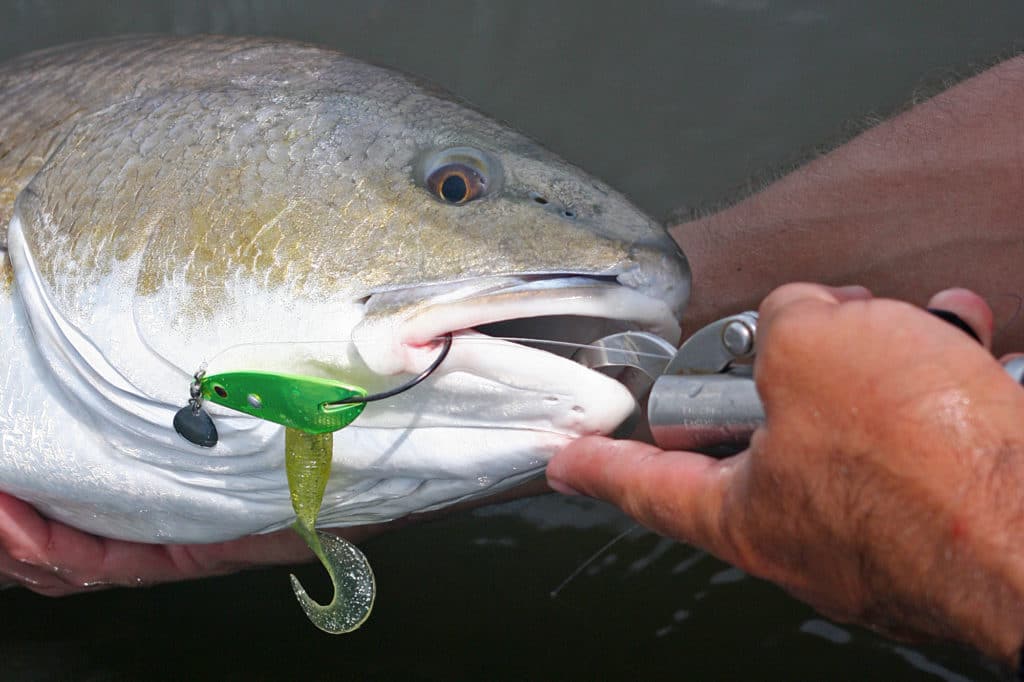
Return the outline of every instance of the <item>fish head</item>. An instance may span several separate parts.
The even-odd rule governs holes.
[[[465,497],[534,473],[556,449],[578,435],[611,432],[636,408],[633,397],[618,381],[569,360],[573,350],[611,332],[640,328],[676,342],[691,282],[686,258],[662,227],[614,190],[529,139],[414,79],[323,50],[292,63],[247,54],[242,63],[216,64],[205,82],[169,83],[81,118],[18,199],[14,218],[53,309],[89,350],[79,352],[112,385],[157,403],[184,404],[193,372],[260,371],[334,379],[374,390],[388,389],[433,363],[445,334],[453,337],[451,353],[427,381],[387,401],[369,406],[354,424],[336,434],[353,479],[458,482],[428,496],[396,491],[394,506],[366,516],[324,508],[325,522],[347,523],[388,518]],[[132,456],[146,458],[146,443],[135,443]],[[215,420],[226,413],[211,405]]]
[[[279,305],[266,311],[284,327],[297,329],[326,298],[339,308],[361,303],[360,320],[333,331],[352,345],[326,374],[380,390],[394,386],[393,376],[419,373],[434,360],[442,335],[455,335],[454,350],[433,381],[360,418],[360,425],[461,424],[468,428],[515,428],[572,437],[587,433],[609,433],[634,411],[633,398],[616,382],[567,360],[574,350],[603,335],[625,329],[649,330],[675,343],[689,290],[689,270],[684,256],[662,227],[612,188],[523,136],[450,99],[430,91],[405,94],[394,112],[377,111],[360,132],[348,122],[327,136],[337,140],[370,140],[335,144],[345,154],[314,168],[329,175],[306,179],[303,184],[343,190],[337,200],[297,214],[288,230],[308,237],[287,263],[289,271],[307,281],[306,289],[283,298],[267,295]],[[304,356],[294,347],[274,356],[273,365],[279,371],[324,374],[322,346]],[[472,415],[483,401],[500,407],[482,420]],[[228,363],[234,368],[253,367],[256,358],[235,356]],[[359,104],[338,102],[334,107],[358,110]],[[318,358],[318,369],[309,366],[301,357]],[[321,316],[317,324],[330,328],[330,316]]]

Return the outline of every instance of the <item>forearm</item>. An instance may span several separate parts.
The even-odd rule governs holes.
[[[984,296],[995,311],[996,352],[1024,348],[1024,315],[1019,314],[1024,284],[1024,81],[1024,57],[1007,61],[864,133],[842,147],[810,163],[735,206],[714,215],[671,228],[690,260],[693,272],[693,298],[685,323],[689,332],[724,314],[754,307],[774,287],[792,281],[865,284],[878,295],[923,303],[931,293],[949,286],[969,287]]]

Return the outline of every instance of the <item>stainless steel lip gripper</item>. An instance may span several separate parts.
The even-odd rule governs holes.
[[[628,331],[602,338],[576,352],[573,359],[588,367],[596,369],[616,367],[627,368],[620,377],[640,403],[649,388],[646,405],[649,425],[654,442],[663,449],[701,451],[717,455],[731,454],[745,447],[756,428],[765,421],[764,409],[755,387],[752,361],[757,351],[757,312],[748,311],[720,319],[698,330],[676,351],[663,339],[648,333]],[[975,333],[962,319],[947,311],[928,309],[932,314],[957,327],[977,340]],[[1019,384],[1024,384],[1024,356],[1008,361],[1003,369]],[[636,423],[629,419],[620,432]],[[637,371],[645,378],[637,382]]]
[[[757,313],[750,311],[727,317],[707,325],[694,334],[678,349],[663,339],[647,332],[627,331],[601,338],[576,352],[572,359],[592,369],[625,368],[619,377],[640,403],[649,388],[650,392],[646,402],[648,422],[655,443],[661,448],[705,451],[715,454],[727,454],[745,446],[753,432],[764,420],[764,411],[756,391],[749,362],[756,352]],[[638,418],[638,413],[623,426],[633,427]]]

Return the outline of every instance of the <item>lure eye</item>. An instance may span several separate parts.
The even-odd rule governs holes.
[[[427,186],[431,192],[447,203],[459,205],[477,198],[483,194],[486,187],[486,179],[478,170],[462,163],[450,163],[442,166],[433,171],[427,178]]]

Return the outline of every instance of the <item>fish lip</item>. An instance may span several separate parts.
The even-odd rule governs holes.
[[[674,304],[630,281],[634,269],[612,274],[545,273],[476,278],[464,282],[398,290],[389,293],[416,292],[415,306],[402,325],[406,342],[416,345],[425,344],[445,334],[478,327],[485,324],[550,315],[565,315],[582,314],[576,311],[592,308],[596,317],[640,324],[644,330],[658,333],[674,343],[679,341],[679,315]],[[468,306],[486,303],[499,303],[513,297],[524,297],[523,307],[544,309],[533,314],[527,314],[518,306],[511,306],[508,316],[486,314],[482,317],[469,316],[466,324],[423,331],[421,325],[445,306]],[[649,302],[650,306],[640,310],[620,307],[621,316],[601,314],[600,305],[606,302],[608,295],[622,295],[639,302]],[[371,315],[386,302],[382,295],[374,294],[368,302],[367,311]],[[594,306],[580,305],[579,297],[588,293],[596,294],[601,300]],[[558,303],[565,302],[564,310]]]
[[[373,371],[383,374],[420,371],[428,365],[433,353],[422,351],[432,349],[443,335],[476,330],[484,325],[530,318],[575,316],[603,319],[657,334],[672,343],[679,343],[680,331],[676,301],[666,301],[654,291],[623,282],[625,273],[538,273],[478,278],[462,282],[374,293],[367,299],[366,316],[354,331],[353,337],[361,355]],[[581,338],[577,342],[584,345],[595,339]]]
[[[537,404],[549,411],[542,421],[523,428],[571,438],[586,434],[610,434],[638,410],[635,395],[617,378],[573,361],[565,348],[579,348],[610,332],[637,329],[654,332],[674,343],[681,333],[672,305],[652,292],[623,284],[619,275],[587,275],[567,273],[482,278],[453,284],[376,294],[367,301],[367,316],[353,331],[354,344],[368,370],[378,375],[419,374],[437,360],[442,336],[451,335],[455,342],[435,373],[415,399],[431,404],[452,399],[444,393],[461,382],[494,387],[489,395],[507,407],[508,420]],[[507,334],[485,328],[487,324],[512,322]],[[514,323],[523,320],[527,333],[520,335]],[[388,420],[392,413],[381,412],[378,420]]]

